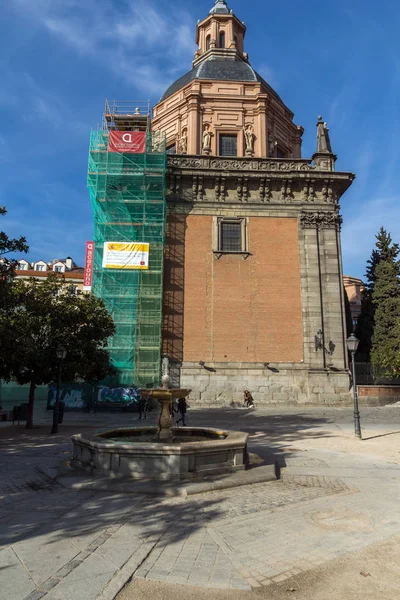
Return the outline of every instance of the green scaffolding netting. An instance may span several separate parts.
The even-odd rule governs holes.
[[[115,322],[116,333],[109,343],[111,359],[118,372],[116,384],[123,385],[151,386],[159,383],[161,342],[163,284],[163,261],[165,237],[166,207],[165,191],[166,179],[166,160],[165,135],[158,133],[146,133],[146,151],[142,154],[108,152],[109,131],[92,131],[89,155],[88,183],[94,219],[94,258],[92,292],[103,300]],[[106,269],[102,267],[104,242],[149,242],[149,270]]]

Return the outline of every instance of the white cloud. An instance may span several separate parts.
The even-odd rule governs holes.
[[[263,77],[270,86],[276,89],[279,89],[280,85],[280,83],[276,74],[273,69],[269,66],[265,64],[261,64],[256,67],[256,71]]]
[[[367,141],[360,143],[359,155],[357,159],[355,171],[357,175],[357,184],[358,194],[361,195],[366,188],[369,180],[371,176],[371,167],[373,166],[376,156],[374,150],[374,144],[371,140],[367,140]]]
[[[176,67],[176,62],[180,63],[187,58],[189,62],[194,52],[195,19],[186,11],[176,10],[172,5],[154,1],[137,0],[128,4],[111,0],[87,0],[83,3],[77,0],[12,0],[16,8],[22,10],[25,16],[41,24],[55,39],[72,48],[78,54],[99,62],[121,76],[130,84],[151,94],[161,93],[170,82]],[[163,67],[157,63],[162,58]]]

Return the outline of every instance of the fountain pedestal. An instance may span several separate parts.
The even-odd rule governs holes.
[[[172,440],[172,428],[173,424],[172,413],[172,408],[174,400],[181,398],[185,398],[190,394],[191,390],[189,389],[169,389],[170,378],[167,372],[165,372],[161,380],[162,384],[162,388],[149,390],[151,391],[142,390],[142,393],[147,393],[158,401],[161,406],[161,411],[159,419],[158,437],[160,441],[164,441],[167,442]]]
[[[172,440],[172,428],[173,424],[171,412],[171,398],[158,398],[158,401],[161,405],[161,411],[159,419],[159,429],[158,436],[159,440],[166,441]]]

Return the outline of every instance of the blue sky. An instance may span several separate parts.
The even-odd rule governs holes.
[[[157,101],[169,84],[190,69],[194,46],[196,20],[204,18],[214,0],[7,0],[2,6],[0,21],[1,52],[0,123],[0,205],[5,205],[10,213],[0,221],[1,228],[13,235],[25,234],[31,247],[30,260],[70,256],[83,263],[85,241],[92,238],[92,219],[86,179],[89,131],[100,123],[105,98]],[[400,134],[400,6],[397,0],[338,0],[331,2],[288,0],[279,4],[268,0],[230,0],[229,5],[247,26],[246,48],[252,64],[272,85],[295,114],[295,122],[305,127],[303,156],[310,156],[315,148],[315,125],[319,113],[328,122],[334,152],[339,156],[337,170],[356,172],[357,178],[350,191],[342,198],[344,272],[356,276],[363,276],[377,230],[382,225],[400,242],[400,195],[399,182]]]

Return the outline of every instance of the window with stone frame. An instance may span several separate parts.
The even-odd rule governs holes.
[[[219,37],[219,47],[221,48],[225,48],[225,32],[221,31]]]
[[[237,156],[237,134],[219,134],[219,156]]]
[[[176,154],[176,144],[174,144],[167,147],[166,152],[168,154]]]
[[[247,251],[246,234],[246,219],[225,219],[218,219],[218,229],[217,252],[230,253],[241,253]]]
[[[211,35],[208,35],[206,38],[206,51],[210,50],[211,46]]]

